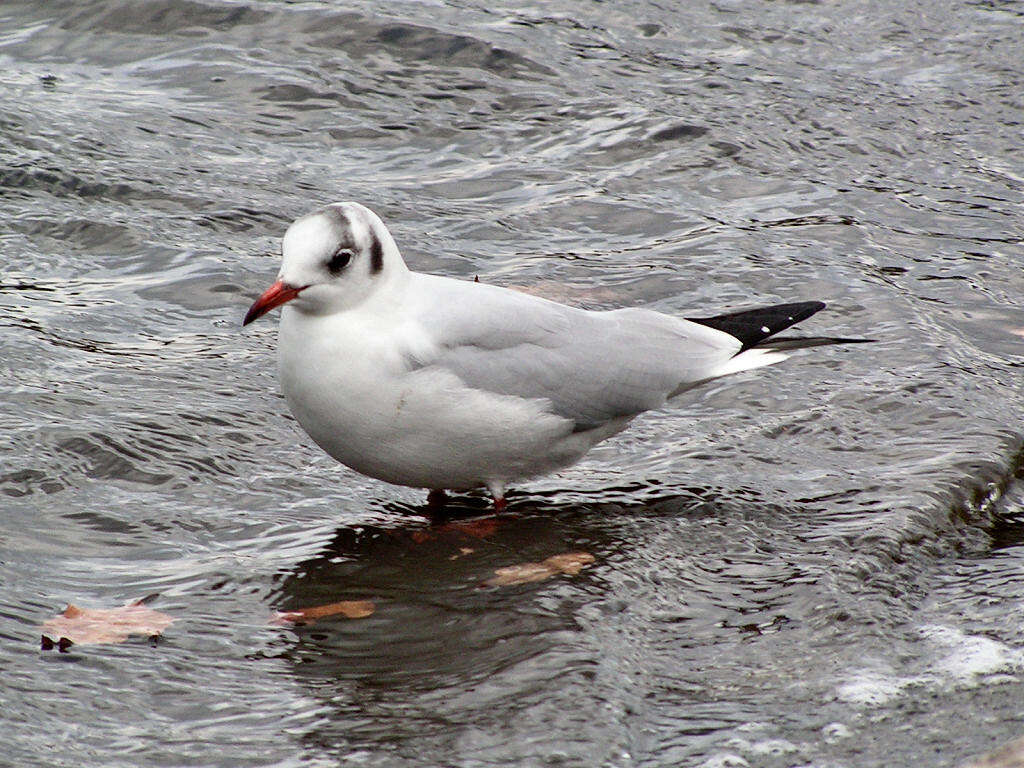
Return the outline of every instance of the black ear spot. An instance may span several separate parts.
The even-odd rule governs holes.
[[[378,274],[383,268],[383,249],[380,241],[375,234],[372,233],[370,269],[371,274]]]
[[[352,258],[353,254],[351,250],[347,248],[340,248],[335,252],[327,263],[327,269],[333,275],[337,276],[348,265]]]

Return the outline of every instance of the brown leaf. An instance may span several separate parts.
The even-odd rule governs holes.
[[[524,563],[497,569],[495,571],[495,576],[484,582],[489,586],[507,586],[542,581],[558,573],[542,563]]]
[[[577,575],[584,567],[595,562],[595,557],[591,554],[587,552],[570,552],[552,556],[544,560],[543,563],[561,573],[568,575]]]
[[[1024,737],[1021,737],[965,764],[960,768],[1021,768],[1024,764]]]
[[[355,600],[353,601],[344,601],[297,609],[275,612],[271,618],[271,623],[280,625],[310,624],[319,619],[340,616],[351,619],[365,618],[373,614],[375,610],[374,602],[367,600]]]
[[[474,553],[476,551],[472,548],[468,547],[459,547],[459,553],[450,555],[448,559],[453,561],[458,559],[461,557]]]
[[[421,544],[435,539],[456,538],[484,539],[494,534],[503,524],[502,520],[494,516],[461,521],[455,521],[415,531],[411,535],[414,542]]]
[[[587,552],[569,552],[549,557],[539,562],[524,563],[496,569],[495,576],[483,583],[488,586],[506,586],[523,584],[542,581],[560,574],[576,576],[586,566],[596,561],[594,556]]]
[[[69,604],[63,613],[43,623],[42,628],[42,648],[47,651],[55,646],[64,651],[73,644],[121,643],[132,635],[159,636],[174,620],[171,616],[151,609],[138,601],[118,608],[110,609],[88,609]]]

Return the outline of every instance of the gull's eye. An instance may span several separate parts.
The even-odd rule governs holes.
[[[353,254],[351,250],[346,248],[341,248],[335,252],[327,263],[327,269],[333,275],[337,276],[348,264],[351,260]]]

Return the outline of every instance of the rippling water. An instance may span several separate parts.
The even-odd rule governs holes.
[[[958,764],[1024,732],[1024,507],[1021,376],[1024,360],[1021,6],[1015,2],[891,3],[580,3],[131,1],[0,5],[0,195],[2,202],[0,441],[0,695],[6,759],[12,765],[893,766]],[[702,314],[764,302],[822,298],[831,305],[807,330],[879,339],[872,347],[812,351],[770,370],[737,377],[696,392],[687,407],[648,415],[572,469],[521,487],[508,516],[428,523],[419,493],[363,479],[322,456],[288,417],[275,380],[273,321],[240,330],[242,313],[276,272],[279,237],[292,217],[339,199],[361,200],[383,215],[415,269],[523,287],[590,308],[635,305]],[[40,624],[69,604],[106,608],[152,594],[150,606],[177,618],[160,640],[39,652]],[[596,557],[582,573],[525,584],[487,587],[496,570],[572,550]],[[374,616],[285,629],[267,622],[272,611],[349,599],[373,600]]]

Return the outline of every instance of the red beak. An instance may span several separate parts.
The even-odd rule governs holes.
[[[243,321],[243,326],[247,325],[271,310],[297,297],[305,287],[295,287],[278,280],[265,291],[250,307]]]

